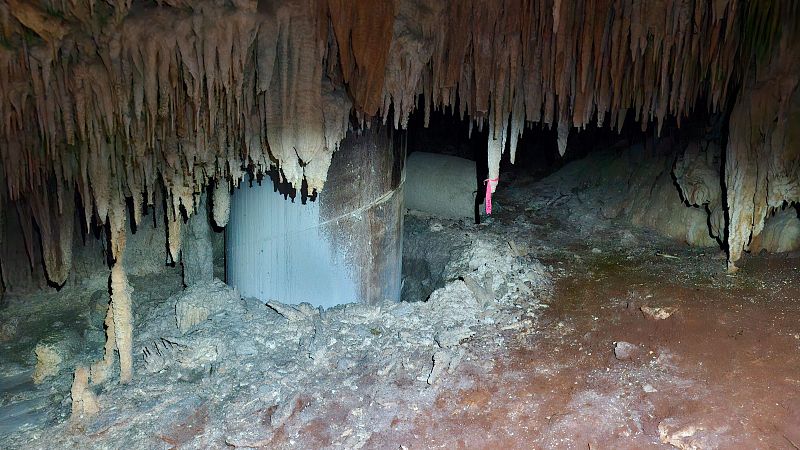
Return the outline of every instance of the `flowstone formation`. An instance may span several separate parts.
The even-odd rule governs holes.
[[[32,270],[39,252],[51,284],[63,285],[71,268],[74,214],[81,210],[84,230],[109,229],[113,280],[121,293],[127,290],[120,249],[125,233],[124,218],[131,208],[132,226],[140,224],[144,208],[165,208],[169,258],[179,261],[183,221],[193,214],[203,188],[213,183],[213,217],[219,226],[227,223],[229,190],[247,173],[277,168],[283,181],[312,193],[323,188],[333,153],[350,128],[368,126],[375,117],[405,128],[421,94],[426,115],[433,109],[448,109],[488,129],[488,191],[497,189],[501,156],[507,151],[513,163],[518,139],[526,125],[538,122],[558,129],[559,150],[564,152],[569,134],[594,122],[620,128],[627,116],[659,130],[668,115],[679,121],[696,107],[717,111],[734,102],[724,170],[729,221],[730,269],[760,230],[768,211],[780,203],[797,201],[798,97],[798,1],[721,0],[710,2],[619,0],[448,0],[396,0],[384,2],[357,2],[337,0],[161,0],[156,2],[131,0],[5,0],[0,3],[0,180],[0,212],[16,209]],[[11,260],[3,249],[0,272],[6,273]],[[127,340],[116,322],[116,348]],[[112,300],[114,321],[125,319],[113,305],[125,300]]]
[[[786,204],[800,201],[800,89],[800,45],[795,37],[785,33],[774,49],[767,55],[772,59],[768,66],[759,70],[752,69],[741,94],[738,98],[731,114],[729,141],[724,171],[727,190],[727,203],[730,208],[729,241],[729,270],[735,270],[734,262],[740,258],[743,250],[749,249],[750,240],[759,236],[764,229],[766,219]]]

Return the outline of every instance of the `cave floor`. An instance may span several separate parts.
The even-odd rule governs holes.
[[[431,408],[421,411],[410,430],[385,430],[373,436],[374,448],[388,448],[399,441],[408,448],[498,448],[631,449],[654,448],[709,449],[796,449],[800,444],[800,290],[794,281],[797,277],[800,257],[749,257],[738,275],[712,274],[705,283],[688,274],[701,256],[689,253],[673,258],[658,256],[639,258],[636,265],[595,256],[581,264],[582,273],[571,273],[558,280],[549,306],[529,328],[506,333],[508,346],[500,352],[487,352],[481,357],[492,360],[494,365],[463,364],[454,378],[467,388],[444,387]],[[675,308],[669,318],[661,320],[645,315],[640,307]],[[630,343],[633,347],[620,346],[614,355],[616,342]]]
[[[129,386],[110,384],[97,388],[101,414],[81,421],[68,421],[70,372],[66,369],[38,387],[25,380],[31,359],[0,357],[19,370],[2,370],[0,414],[9,429],[0,428],[7,448],[538,448],[549,449],[733,448],[796,449],[800,444],[800,288],[794,283],[800,269],[800,254],[746,256],[737,274],[726,275],[724,253],[716,249],[691,248],[617,221],[600,219],[573,194],[546,191],[522,178],[497,195],[495,215],[480,226],[412,214],[406,217],[406,239],[419,241],[431,266],[440,265],[451,249],[459,249],[435,287],[441,287],[425,302],[336,308],[323,313],[300,309],[295,319],[248,300],[181,337],[174,334],[174,295],[180,296],[179,277],[132,279],[137,312],[136,349],[166,337],[189,350],[155,368],[138,358],[133,365],[137,375]],[[78,361],[95,359],[101,343],[88,338]],[[90,297],[78,289],[69,301],[45,303],[72,307]],[[10,306],[17,315],[27,307],[23,298]],[[55,319],[75,316],[67,310],[51,313]],[[102,310],[88,314],[90,321],[102,320]],[[3,348],[21,351],[12,339]],[[211,342],[215,360],[206,359]],[[32,348],[36,338],[22,339]]]
[[[554,288],[543,309],[523,328],[503,331],[503,348],[472,346],[473,356],[443,383],[432,406],[420,410],[412,424],[394,423],[392,429],[376,430],[368,442],[367,448],[493,448],[633,449],[654,448],[709,449],[800,449],[800,288],[795,282],[800,271],[800,254],[746,255],[737,274],[724,273],[725,254],[717,249],[692,248],[613,221],[591,220],[591,213],[568,201],[563,208],[544,210],[521,206],[523,202],[506,199],[506,205],[487,226],[515,228],[524,219],[523,235],[508,232],[510,245],[521,242],[537,243],[529,250],[552,269]],[[570,210],[580,222],[565,217],[564,209]]]
[[[432,405],[421,409],[411,424],[394,421],[391,429],[375,430],[366,448],[495,448],[632,449],[655,448],[706,449],[800,449],[800,288],[795,282],[800,272],[800,254],[746,255],[737,274],[725,273],[725,253],[716,248],[693,248],[658,236],[649,230],[599,218],[574,199],[578,196],[545,192],[526,201],[517,195],[528,192],[525,179],[516,182],[507,198],[500,192],[500,209],[486,226],[503,229],[511,247],[523,246],[551,269],[555,285],[543,308],[521,322],[524,327],[501,331],[504,346],[471,345],[471,357],[443,382]],[[326,426],[307,429],[323,446]],[[337,412],[319,418],[319,425],[336,419]]]

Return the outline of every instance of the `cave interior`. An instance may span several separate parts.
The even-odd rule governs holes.
[[[0,0],[0,384],[0,448],[680,448],[800,448],[800,289],[793,281],[800,268],[800,0]]]

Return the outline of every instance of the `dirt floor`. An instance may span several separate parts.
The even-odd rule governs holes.
[[[553,191],[521,180],[497,195],[495,215],[480,226],[416,215],[406,216],[407,256],[422,268],[408,273],[408,296],[430,296],[429,301],[373,306],[354,305],[326,310],[269,308],[253,299],[231,304],[190,333],[175,334],[175,301],[187,301],[188,291],[180,292],[179,278],[133,280],[138,307],[137,350],[161,342],[176,346],[156,362],[136,359],[134,383],[126,386],[112,384],[96,388],[102,408],[99,416],[81,421],[68,421],[70,373],[67,369],[37,387],[30,384],[30,350],[37,340],[21,321],[16,336],[3,344],[0,410],[0,448],[334,448],[421,449],[425,448],[614,449],[797,449],[800,444],[800,289],[796,284],[800,255],[747,255],[736,275],[726,275],[723,251],[693,248],[621,222],[599,218],[581,196]],[[80,322],[92,323],[77,361],[93,358],[102,344],[97,326],[102,320],[102,308],[85,313],[66,310],[51,313],[61,328],[71,328],[65,317],[88,316]],[[3,317],[20,314],[29,307],[21,300],[8,304]],[[49,297],[30,304],[59,305]]]
[[[644,448],[797,449],[800,443],[800,290],[795,284],[800,258],[750,258],[726,290],[715,287],[713,278],[704,283],[680,278],[685,269],[683,258],[666,261],[653,268],[612,263],[581,276],[559,279],[550,307],[530,328],[509,334],[508,347],[501,352],[483,354],[495,362],[489,370],[478,364],[464,365],[456,376],[467,388],[443,389],[432,408],[422,412],[411,428],[386,431],[373,439],[374,447],[389,448],[398,441],[408,448],[537,448],[640,449]],[[676,307],[671,317],[659,321],[642,313],[641,306]],[[629,351],[615,355],[615,343],[633,344]],[[762,280],[758,285],[741,285],[738,280],[752,277]]]
[[[725,274],[725,254],[717,249],[696,249],[614,221],[600,222],[569,220],[563,210],[534,211],[511,197],[486,227],[508,228],[509,246],[527,242],[531,252],[552,269],[556,285],[544,311],[523,317],[521,329],[499,330],[499,347],[479,338],[468,343],[468,357],[441,385],[432,406],[420,408],[412,423],[394,419],[389,429],[374,431],[364,448],[612,449],[676,448],[685,449],[800,449],[800,289],[795,282],[800,271],[800,254],[747,255],[738,274]],[[295,430],[292,439],[272,441],[275,446],[327,447],[337,440],[327,432],[339,416],[349,412],[345,404],[320,416],[312,428]],[[381,380],[365,380],[366,391]],[[405,407],[416,409],[410,401]]]
[[[509,199],[486,227],[506,229],[510,246],[530,245],[529,251],[550,268],[556,283],[545,308],[521,317],[520,327],[498,327],[495,343],[485,334],[467,342],[467,358],[439,384],[433,403],[424,407],[400,398],[395,401],[416,412],[411,422],[398,417],[386,429],[375,429],[363,448],[608,449],[678,448],[683,449],[797,449],[800,445],[800,289],[795,282],[800,270],[800,255],[747,255],[738,274],[725,274],[725,254],[717,249],[698,249],[658,237],[651,232],[615,222],[579,222],[565,218],[564,210],[535,211],[517,200]],[[318,415],[310,427],[287,425],[286,434],[276,436],[269,446],[308,448],[336,447],[341,437],[335,424],[345,416],[358,413],[360,403],[370,403],[369,394],[354,401],[346,395]],[[367,393],[384,381],[365,376],[361,391]]]

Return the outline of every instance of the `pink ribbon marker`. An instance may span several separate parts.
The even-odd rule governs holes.
[[[486,186],[485,201],[485,210],[488,215],[491,215],[492,211],[492,199],[491,201],[493,182],[495,186],[496,186],[500,178],[494,178],[492,179],[487,179],[483,182]]]

